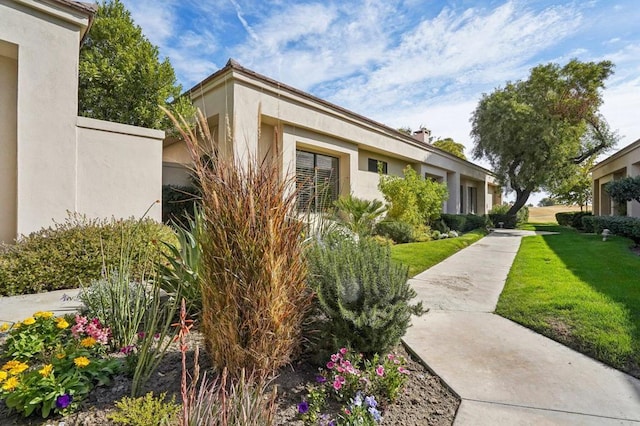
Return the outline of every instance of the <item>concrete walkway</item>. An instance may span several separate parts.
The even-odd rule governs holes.
[[[410,280],[429,313],[414,319],[404,339],[408,346],[462,398],[454,425],[640,425],[640,381],[570,349],[493,313],[523,236],[534,232],[498,230]]]
[[[38,311],[52,311],[56,315],[61,315],[78,312],[83,304],[75,298],[79,292],[78,288],[68,290],[60,290],[43,293],[6,297],[0,297],[0,324],[5,323],[12,323],[23,320]]]

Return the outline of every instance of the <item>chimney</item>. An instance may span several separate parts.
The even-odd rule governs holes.
[[[425,127],[422,127],[418,130],[414,131],[413,135],[414,139],[418,140],[419,142],[426,143],[424,144],[429,143],[429,140],[431,136],[431,131]]]

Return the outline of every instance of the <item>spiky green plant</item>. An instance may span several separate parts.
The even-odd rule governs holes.
[[[383,202],[376,200],[367,200],[356,197],[352,195],[343,196],[334,202],[336,219],[340,224],[359,236],[368,236],[372,234],[376,224],[386,210]]]

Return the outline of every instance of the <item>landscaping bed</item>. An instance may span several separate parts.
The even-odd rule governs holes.
[[[396,348],[396,352],[406,357],[408,361],[406,368],[411,373],[403,391],[394,405],[385,410],[382,424],[393,425],[419,426],[426,425],[452,425],[460,401],[444,384],[439,378],[431,373],[420,363],[410,357],[401,345]],[[107,426],[116,424],[107,419],[107,414],[113,411],[115,402],[130,393],[131,380],[122,375],[117,375],[109,385],[96,388],[82,404],[79,411],[66,417],[44,420],[36,417],[26,418],[15,414],[9,415],[6,407],[0,401],[0,416],[2,425],[30,426],[59,425],[63,422],[65,426]],[[278,377],[271,383],[278,388],[276,425],[304,425],[297,415],[297,405],[305,395],[305,386],[314,380],[317,369],[307,362],[299,362],[280,370]],[[153,391],[155,395],[166,391],[168,396],[175,396],[177,402],[180,402],[181,356],[178,346],[173,344],[157,370],[145,387],[145,391]],[[202,345],[202,338],[200,333],[196,331],[188,334],[189,346]],[[210,363],[206,355],[201,350],[200,357],[200,364],[203,371]],[[193,349],[189,349],[188,368],[193,366]]]

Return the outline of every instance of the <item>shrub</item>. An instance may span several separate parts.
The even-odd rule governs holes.
[[[411,314],[419,315],[423,312],[421,303],[410,305],[410,300],[417,295],[407,281],[408,267],[392,262],[389,247],[382,246],[368,239],[360,239],[359,241],[345,240],[337,241],[330,245],[321,242],[310,247],[308,251],[309,269],[309,284],[316,293],[319,305],[327,320],[322,325],[323,341],[334,350],[344,344],[356,351],[361,352],[368,356],[386,351],[397,344],[410,324]]]
[[[88,283],[92,280],[100,278],[103,270],[109,270],[118,264],[124,240],[131,246],[132,278],[139,279],[145,272],[149,274],[148,265],[157,263],[162,258],[163,246],[159,241],[174,241],[175,235],[171,229],[150,219],[104,220],[90,219],[78,214],[70,214],[68,218],[63,222],[20,238],[15,245],[3,247],[0,251],[0,295],[11,295],[33,293],[62,289],[77,288],[82,283]]]
[[[136,426],[166,426],[178,424],[178,414],[180,411],[180,406],[176,404],[174,397],[167,401],[165,392],[155,397],[152,392],[148,392],[145,396],[136,398],[123,397],[121,400],[116,402],[117,411],[107,415],[107,418],[118,424]]]
[[[410,165],[403,170],[404,177],[381,175],[378,186],[389,206],[387,215],[388,219],[405,222],[415,226],[429,223],[438,218],[442,210],[442,205],[448,196],[446,185],[422,178]]]
[[[599,234],[605,229],[609,229],[612,233],[632,240],[636,245],[640,245],[640,218],[627,217],[621,216],[585,216],[582,220],[586,230]]]
[[[411,242],[413,241],[414,233],[413,227],[409,224],[404,222],[387,220],[377,223],[375,230],[376,234],[390,239],[399,244]]]
[[[442,221],[446,224],[447,230],[439,229],[441,233],[444,233],[453,230],[458,232],[465,233],[478,228],[485,228],[487,224],[487,217],[483,215],[481,216],[470,214],[442,214],[441,217]]]
[[[186,219],[194,217],[194,209],[198,203],[199,197],[199,191],[197,187],[191,186],[162,185],[162,222],[166,224],[173,222],[182,226],[186,226]]]
[[[511,207],[507,204],[501,204],[493,207],[489,213],[489,218],[493,226],[497,228],[502,221],[504,228],[513,229],[528,222],[529,215],[529,210],[527,206],[522,207],[516,214],[515,216],[509,216],[507,213]]]
[[[558,212],[555,216],[557,221],[559,225],[564,226],[570,226],[576,229],[584,230],[582,218],[586,216],[590,216],[593,214],[590,212]]]
[[[290,361],[302,343],[302,325],[311,304],[311,295],[306,284],[307,269],[303,254],[304,242],[301,236],[304,224],[298,219],[294,178],[283,179],[277,163],[247,158],[241,163],[214,155],[203,161],[208,149],[214,145],[205,119],[200,113],[197,125],[198,136],[183,122],[181,134],[190,150],[196,174],[202,189],[203,231],[199,242],[202,249],[202,328],[207,351],[217,369],[227,368],[231,377],[238,377],[242,371],[262,377],[271,374]]]
[[[372,234],[376,223],[386,210],[382,202],[378,200],[366,200],[355,197],[351,195],[343,196],[333,203],[336,209],[334,215],[337,222],[359,236],[368,236]]]

